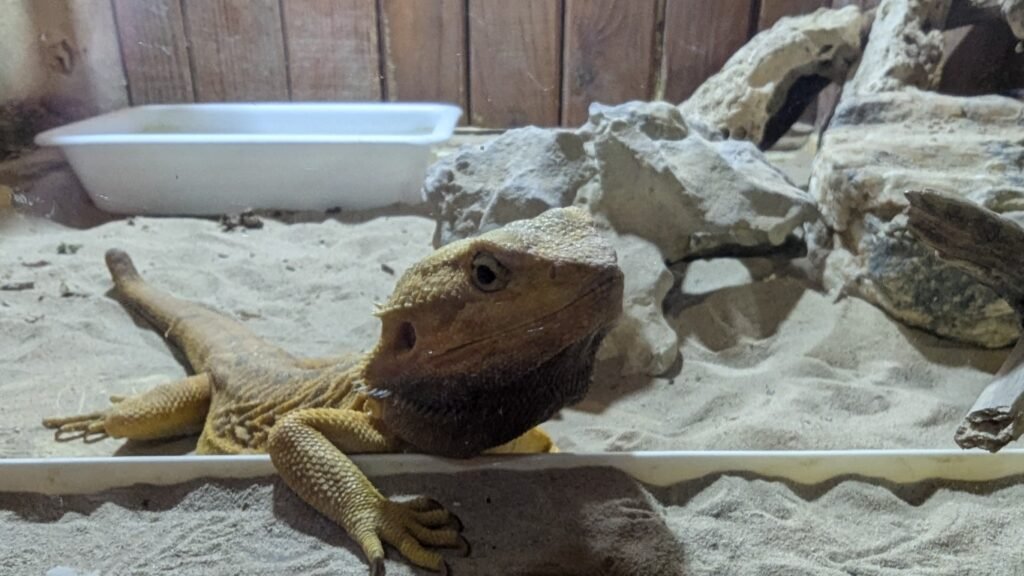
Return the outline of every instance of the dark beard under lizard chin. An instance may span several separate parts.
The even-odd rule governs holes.
[[[606,331],[602,331],[568,347],[545,362],[528,371],[459,375],[440,381],[407,380],[371,390],[370,395],[382,398],[385,422],[391,431],[420,451],[451,457],[470,457],[511,440],[546,420],[563,407],[581,400],[588,390],[597,348]]]

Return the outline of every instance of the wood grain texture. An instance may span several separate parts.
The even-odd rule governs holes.
[[[183,0],[185,28],[190,43],[196,101],[232,101],[287,100],[289,96],[279,0]]]
[[[86,0],[34,0],[26,3],[35,29],[32,35],[33,49],[40,52],[44,66],[41,98],[49,110],[65,119],[78,119],[125,107],[129,101],[127,86],[112,3]],[[0,67],[6,68],[12,56],[9,52],[0,52]],[[14,50],[13,57],[18,57],[18,51]]]
[[[372,0],[281,0],[282,6],[292,100],[380,100],[382,96],[380,69],[376,3]]]
[[[115,14],[131,104],[192,102],[194,95],[180,0],[114,0]]]
[[[1024,321],[1024,228],[1015,221],[970,201],[929,190],[906,192],[909,203],[907,228],[917,240],[936,252],[943,260],[960,268],[1004,298]]]
[[[384,0],[382,4],[381,26],[384,37],[387,89],[388,99],[394,101],[430,101],[449,102],[467,108],[467,94],[466,5],[464,0]]]
[[[550,126],[559,124],[561,43],[562,33],[561,18],[562,0],[469,0],[470,88],[470,116],[473,125],[488,127],[512,127],[530,124]]]
[[[783,17],[805,14],[813,12],[819,8],[831,6],[831,0],[762,0],[759,15],[757,28],[759,31],[767,29],[774,25],[777,21]]]
[[[616,104],[635,99],[648,100],[652,98],[654,75],[654,42],[657,12],[657,0],[565,0],[565,46],[562,76],[562,123],[570,127],[586,122],[589,103],[595,101],[608,104]]]
[[[752,0],[667,0],[664,27],[663,79],[665,100],[681,102],[689,98],[705,79],[719,71],[731,55],[747,41],[752,17]]]

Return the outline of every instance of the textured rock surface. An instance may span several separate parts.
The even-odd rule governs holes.
[[[1015,36],[1024,40],[1024,0],[1002,0],[1001,3],[1002,12]]]
[[[720,72],[703,83],[690,99],[680,105],[684,115],[693,125],[701,125],[710,132],[730,138],[743,139],[759,144],[765,143],[766,128],[785,105],[793,88],[810,90],[811,96],[826,85],[828,80],[843,81],[851,65],[860,54],[862,14],[854,5],[839,10],[821,10],[805,16],[784,18],[771,28],[757,35],[731,57]],[[785,131],[785,126],[774,130],[776,136]],[[800,114],[798,110],[790,122]]]
[[[900,90],[910,88],[932,89],[938,85],[944,45],[942,32],[952,0],[883,0],[880,4],[860,63],[855,74],[844,87],[844,96]]]
[[[907,206],[904,191],[927,188],[965,197],[1011,217],[1024,209],[1024,127],[1019,124],[1024,115],[1024,103],[996,96],[962,98],[909,89],[901,91],[845,98],[837,110],[812,169],[810,192],[817,197],[827,222],[839,232],[843,246],[855,254],[856,267],[848,271],[849,279],[858,281],[859,293],[902,321],[949,337],[989,347],[1008,346],[1017,336],[1017,327],[1008,305],[988,289],[938,259],[906,235],[899,214]]]
[[[622,359],[622,374],[637,374],[660,375],[669,370],[679,357],[679,336],[664,318],[663,302],[674,281],[673,275],[666,267],[658,248],[644,239],[631,235],[620,235],[609,231],[610,240],[617,253],[625,278],[623,315],[616,327],[609,333],[599,352],[599,359],[614,358]]]
[[[587,204],[592,212],[603,215],[616,231],[641,237],[655,244],[668,262],[699,256],[713,256],[718,251],[737,247],[778,246],[799,226],[816,218],[817,214],[811,197],[788,181],[786,176],[769,164],[760,151],[751,143],[737,140],[709,141],[694,131],[688,131],[681,117],[665,111],[666,104],[626,104],[615,110],[595,109],[587,128],[591,135],[591,147],[599,168],[600,185],[583,187],[578,202]],[[635,118],[629,122],[619,119],[629,109]]]
[[[1017,338],[1016,317],[1010,306],[990,289],[980,284],[967,274],[939,259],[928,249],[907,233],[904,216],[886,223],[867,215],[865,230],[858,247],[862,275],[857,287],[858,294],[876,303],[905,323],[939,334],[990,347],[998,347],[1010,344]]]
[[[552,207],[571,205],[579,188],[597,172],[594,164],[585,152],[582,138],[571,131],[527,127],[509,131],[484,145],[466,147],[436,163],[428,174],[424,187],[424,193],[438,221],[434,245],[440,245],[492,229],[516,220],[533,217]]]

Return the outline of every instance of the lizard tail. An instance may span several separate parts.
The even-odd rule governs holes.
[[[233,319],[197,303],[175,297],[146,283],[136,269],[127,253],[117,249],[107,250],[105,259],[122,303],[137,312],[151,324],[153,328],[182,351],[195,371],[200,372],[205,370],[207,360],[214,352],[243,353],[258,353],[266,357],[273,355],[290,358],[285,352],[259,339],[243,325]]]
[[[139,313],[158,331],[166,334],[171,325],[185,303],[148,285],[141,276],[127,253],[118,249],[109,249],[105,255],[106,264],[119,294],[124,302]]]
[[[111,249],[106,252],[105,257],[106,264],[116,285],[120,288],[125,284],[134,281],[140,281],[141,277],[127,253],[118,249]]]

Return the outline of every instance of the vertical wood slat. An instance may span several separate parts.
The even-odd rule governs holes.
[[[226,101],[287,100],[289,96],[279,0],[183,0],[185,28],[191,47],[191,58],[196,101]]]
[[[372,0],[282,0],[284,28],[292,100],[381,100],[381,86],[376,2]]]
[[[782,17],[799,15],[811,13],[820,8],[832,5],[830,0],[762,0],[759,15],[757,28],[759,31],[767,29],[773,26]]]
[[[657,0],[565,0],[565,17],[564,60],[562,72],[562,124],[569,126],[579,125],[587,120],[589,103],[596,101],[607,104],[615,104],[634,99],[648,100],[653,97],[654,63],[653,49],[657,12]]]
[[[385,75],[387,82],[387,98],[392,101],[431,101],[450,102],[467,109],[467,95],[466,4],[464,0],[383,0],[380,17],[385,49]]]
[[[562,0],[469,0],[470,88],[470,117],[473,125],[491,127],[511,127],[531,124],[550,126],[559,124]]]
[[[685,101],[708,77],[719,71],[728,58],[748,40],[753,9],[752,0],[667,0],[664,25],[664,50],[663,54],[664,98],[675,103]]]
[[[123,61],[127,78],[130,100],[134,104],[193,102],[194,97],[191,73],[187,50],[180,0],[114,0],[115,16]]]

